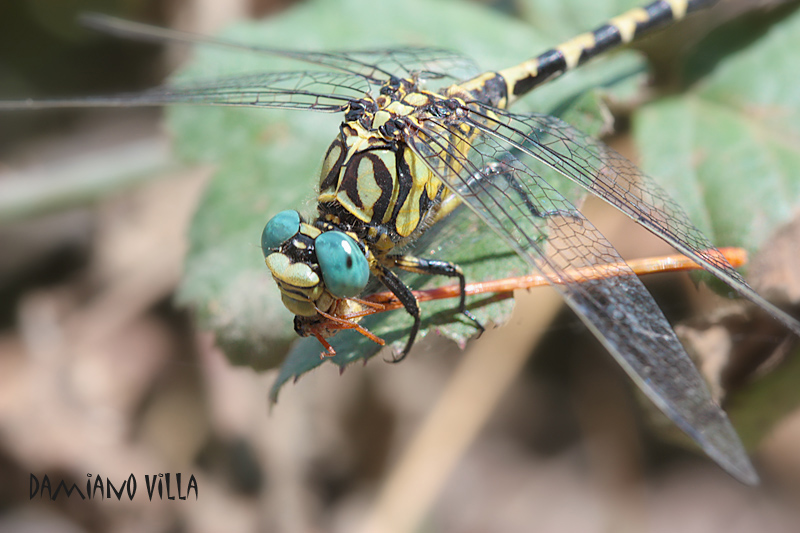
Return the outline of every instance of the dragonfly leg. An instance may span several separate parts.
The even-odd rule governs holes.
[[[459,307],[458,308],[459,312],[472,321],[482,334],[486,330],[477,318],[470,311],[466,309],[466,294],[465,290],[466,282],[462,269],[457,264],[439,260],[430,260],[407,255],[388,256],[388,258],[394,261],[394,267],[414,273],[428,275],[439,275],[458,278],[460,291]]]
[[[531,196],[530,192],[527,188],[517,176],[517,171],[511,164],[499,162],[501,163],[495,163],[497,166],[490,175],[500,175],[508,185],[518,194],[526,208],[537,218],[564,217],[575,219],[582,219],[584,218],[577,210],[555,209],[544,209],[540,202],[536,202]]]
[[[388,362],[397,363],[403,360],[407,355],[413,345],[421,324],[419,303],[410,289],[392,272],[386,268],[380,267],[379,272],[374,272],[386,288],[394,294],[402,304],[407,312],[413,317],[414,323],[411,329],[407,343],[399,357],[394,357]]]

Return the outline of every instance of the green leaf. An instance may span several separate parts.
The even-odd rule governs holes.
[[[779,226],[787,222],[800,205],[800,93],[796,90],[800,59],[796,52],[800,44],[800,11],[774,25],[752,18],[720,32],[697,49],[710,50],[717,63],[709,65],[709,56],[698,55],[690,64],[690,78],[695,78],[703,71],[710,70],[709,74],[684,94],[656,101],[642,107],[633,117],[634,132],[641,154],[643,168],[660,179],[667,189],[689,213],[691,219],[719,246],[741,246],[751,252],[757,251]],[[726,55],[722,43],[729,42],[731,48],[740,48],[744,40],[753,41],[738,54]]]
[[[297,111],[183,107],[170,110],[169,119],[180,155],[190,163],[211,163],[218,169],[200,205],[190,232],[190,249],[178,299],[195,310],[201,325],[215,332],[218,343],[233,362],[268,369],[280,364],[295,337],[291,315],[282,305],[278,291],[265,268],[258,241],[265,221],[281,209],[298,208],[310,218],[315,214],[313,200],[322,155],[338,131],[339,116]],[[306,49],[352,49],[425,44],[449,48],[474,57],[483,67],[495,69],[513,65],[557,43],[558,39],[540,37],[528,26],[476,5],[447,1],[407,0],[399,10],[396,3],[352,0],[337,3],[319,0],[304,3],[271,20],[239,24],[225,33],[228,38],[246,43]],[[535,92],[516,109],[534,108],[563,116],[596,133],[604,126],[600,87],[626,99],[640,83],[644,65],[637,54],[627,53],[591,65]],[[470,216],[457,214],[444,247],[432,242],[436,256],[462,264],[470,281],[520,274],[521,263],[512,252],[497,249],[497,239]],[[203,47],[180,79],[204,78],[248,72],[306,69],[310,66],[249,53]],[[424,327],[420,337],[434,329],[462,343],[475,333],[475,326],[453,312],[453,301],[423,304]],[[282,383],[320,364],[318,342],[297,342],[274,389],[274,395]],[[366,320],[364,324],[389,342],[403,343],[411,320],[400,311]],[[342,333],[334,339],[340,355],[332,362],[341,365],[373,355],[378,347],[359,335]],[[488,304],[472,302],[474,312],[484,322],[502,322],[510,311],[511,301]],[[468,224],[472,240],[456,245],[455,232]],[[371,20],[387,21],[391,24],[362,24],[367,10]],[[408,282],[416,289],[420,286],[415,279]]]

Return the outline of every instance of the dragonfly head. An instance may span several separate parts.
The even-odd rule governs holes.
[[[295,315],[308,317],[317,315],[319,310],[327,312],[341,299],[359,296],[369,280],[370,271],[366,253],[353,236],[338,230],[325,231],[304,222],[297,211],[287,210],[277,214],[267,223],[262,233],[261,243],[266,263],[279,287],[284,305]]]

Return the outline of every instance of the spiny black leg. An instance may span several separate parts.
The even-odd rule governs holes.
[[[387,289],[393,293],[403,305],[405,309],[414,319],[414,323],[409,334],[408,340],[399,358],[394,358],[388,362],[397,363],[401,361],[406,357],[414,343],[416,337],[421,325],[419,305],[411,290],[393,273],[387,269],[383,268],[377,276]]]
[[[408,271],[420,274],[431,275],[440,275],[448,277],[457,277],[459,281],[460,297],[458,311],[475,324],[482,334],[486,330],[478,319],[466,308],[465,277],[460,267],[454,263],[438,260],[431,260],[409,256],[389,256],[394,262],[396,267]]]

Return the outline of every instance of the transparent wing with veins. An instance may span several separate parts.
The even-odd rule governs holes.
[[[299,109],[326,112],[343,111],[350,101],[374,97],[379,87],[394,76],[454,80],[473,75],[479,71],[473,61],[467,57],[444,49],[425,47],[412,47],[355,51],[300,51],[247,45],[219,38],[212,38],[123,20],[101,15],[88,15],[81,18],[84,24],[94,29],[117,36],[152,42],[215,46],[292,59],[328,68],[333,71],[301,71],[257,73],[170,84],[138,93],[71,99],[55,99],[12,101],[0,101],[0,110],[75,107],[110,107],[157,106],[175,104],[194,104]]]
[[[408,47],[350,51],[303,51],[245,44],[222,38],[215,38],[128,21],[100,14],[92,14],[81,17],[81,22],[90,28],[115,36],[149,42],[166,43],[183,43],[193,45],[208,45],[245,51],[263,55],[283,57],[322,66],[361,77],[375,83],[382,83],[394,76],[407,77],[416,76],[429,79],[448,79],[454,81],[471,77],[479,73],[478,67],[471,58],[446,49],[431,47]]]
[[[346,73],[309,71],[305,72],[280,72],[239,76],[163,86],[137,93],[75,99],[32,100],[20,101],[0,101],[0,109],[17,109],[71,107],[128,107],[159,106],[173,104],[191,104],[299,109],[327,112],[343,111],[351,100],[369,97],[375,86],[364,78]]]
[[[583,321],[651,400],[719,462],[742,479],[753,481],[757,479],[740,442],[725,414],[713,401],[704,382],[655,301],[613,247],[573,205],[511,153],[507,144],[474,128],[456,128],[436,119],[422,121],[417,130],[407,136],[408,144],[461,198],[470,208],[532,267],[541,274],[560,280],[554,286]],[[618,264],[618,275],[593,279],[574,279],[565,271],[570,268],[591,268]]]
[[[540,114],[516,114],[470,102],[464,122],[535,161],[546,165],[591,193],[603,199],[701,265],[742,295],[762,308],[800,336],[800,323],[776,307],[754,291],[701,231],[694,225],[681,207],[651,178],[646,175],[630,161],[606,145],[556,117]]]

